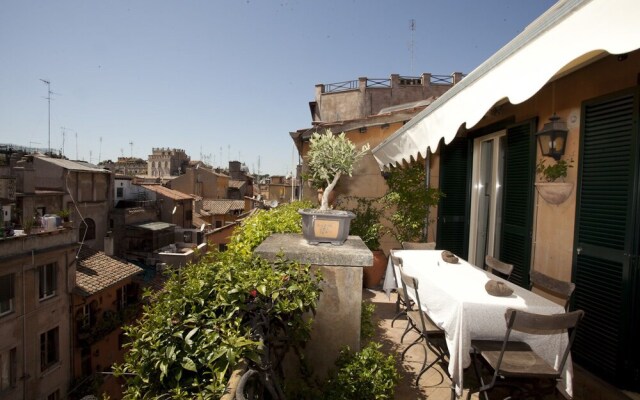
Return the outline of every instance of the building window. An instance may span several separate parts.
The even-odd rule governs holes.
[[[94,220],[90,218],[86,218],[80,225],[79,230],[79,241],[82,242],[86,240],[94,240],[96,236],[96,226]]]
[[[16,386],[16,349],[14,348],[7,351],[0,352],[0,392]]]
[[[80,322],[80,327],[86,329],[90,327],[91,323],[91,308],[90,304],[85,304],[82,308],[82,312]]]
[[[124,188],[122,187],[118,187],[116,191],[116,197],[118,198],[122,198],[124,194]]]
[[[130,283],[119,288],[116,292],[116,306],[118,311],[121,311],[125,308],[130,305],[136,304],[139,300],[139,288],[138,284],[134,283]]]
[[[11,313],[14,308],[14,274],[9,274],[0,276],[0,316]]]
[[[39,299],[42,300],[48,299],[56,294],[57,283],[56,281],[57,267],[56,263],[49,263],[51,264],[43,265],[38,267],[39,283]]]
[[[41,371],[44,371],[59,361],[59,351],[58,347],[59,335],[59,331],[58,326],[40,335],[40,349]]]

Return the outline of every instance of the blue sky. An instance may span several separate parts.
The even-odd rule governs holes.
[[[464,1],[406,0],[373,1],[347,0],[301,1],[242,0],[177,1],[1,0],[0,5],[0,142],[47,148],[48,139],[47,88],[39,79],[51,81],[51,148],[59,151],[64,145],[65,156],[93,162],[131,155],[146,159],[153,147],[183,148],[195,160],[202,155],[216,165],[227,164],[229,158],[245,162],[249,168],[263,173],[284,174],[292,170],[293,145],[288,133],[312,125],[308,103],[314,99],[315,84],[354,80],[359,77],[386,78],[393,73],[418,76],[423,72],[448,75],[456,71],[468,73],[524,29],[555,2],[547,0],[468,0]],[[410,19],[415,19],[413,63],[411,55]]]

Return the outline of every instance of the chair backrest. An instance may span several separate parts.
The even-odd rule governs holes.
[[[395,255],[393,251],[393,249],[390,253],[390,257],[392,264],[394,268],[393,269],[394,277],[398,286],[398,288],[401,284],[401,283],[398,278],[396,271],[396,266],[400,270],[402,270],[403,266],[403,261],[401,257]]]
[[[426,242],[428,243],[420,242],[402,242],[402,248],[406,250],[435,250],[436,244],[435,242]]]
[[[565,310],[568,309],[570,299],[575,289],[575,284],[572,282],[562,281],[551,277],[537,271],[530,271],[530,289],[537,288],[549,293],[564,300],[564,304]]]
[[[421,324],[421,331],[426,337],[427,333],[427,329],[425,320],[424,315],[420,301],[419,293],[418,291],[419,283],[418,279],[414,277],[407,274],[401,269],[401,279],[406,298],[409,299],[409,293],[407,288],[411,288],[412,292],[415,296],[415,303],[417,306],[419,312]]]
[[[514,266],[513,264],[509,264],[501,261],[487,254],[485,258],[485,262],[488,271],[495,274],[496,270],[499,274],[497,274],[507,280],[509,280],[510,276],[512,273]]]
[[[501,352],[498,361],[498,370],[512,330],[525,332],[536,335],[545,335],[558,334],[558,331],[566,330],[570,332],[569,340],[565,349],[556,356],[562,361],[554,367],[558,377],[561,375],[575,337],[576,329],[579,322],[583,317],[585,311],[577,310],[572,312],[560,314],[547,315],[531,313],[525,311],[508,308],[505,313],[505,317],[507,328]]]

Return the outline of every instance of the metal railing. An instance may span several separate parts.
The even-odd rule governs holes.
[[[347,81],[334,83],[324,84],[324,93],[333,93],[351,90],[355,90],[359,88],[359,80],[351,80]],[[430,80],[429,84],[434,85],[454,85],[454,75],[430,75]],[[366,88],[392,88],[392,79],[372,79],[366,78]],[[404,86],[418,86],[423,85],[423,80],[421,76],[416,77],[412,76],[399,76],[399,85]]]
[[[367,88],[372,87],[379,87],[390,88],[391,86],[391,79],[367,79],[366,86]]]
[[[332,93],[356,89],[358,88],[358,80],[353,80],[349,81],[326,84],[324,85],[325,93]]]
[[[431,78],[430,83],[436,85],[453,85],[454,81],[453,80],[453,76],[449,75],[431,75]]]

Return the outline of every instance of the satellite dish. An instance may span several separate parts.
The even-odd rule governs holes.
[[[269,204],[270,207],[273,208],[277,207],[279,203],[278,202],[277,200],[272,200]]]
[[[205,225],[205,223],[203,223],[200,228],[200,231],[204,231]]]
[[[176,214],[175,213],[177,209],[177,205],[175,206],[174,207],[172,211],[172,214]]]

